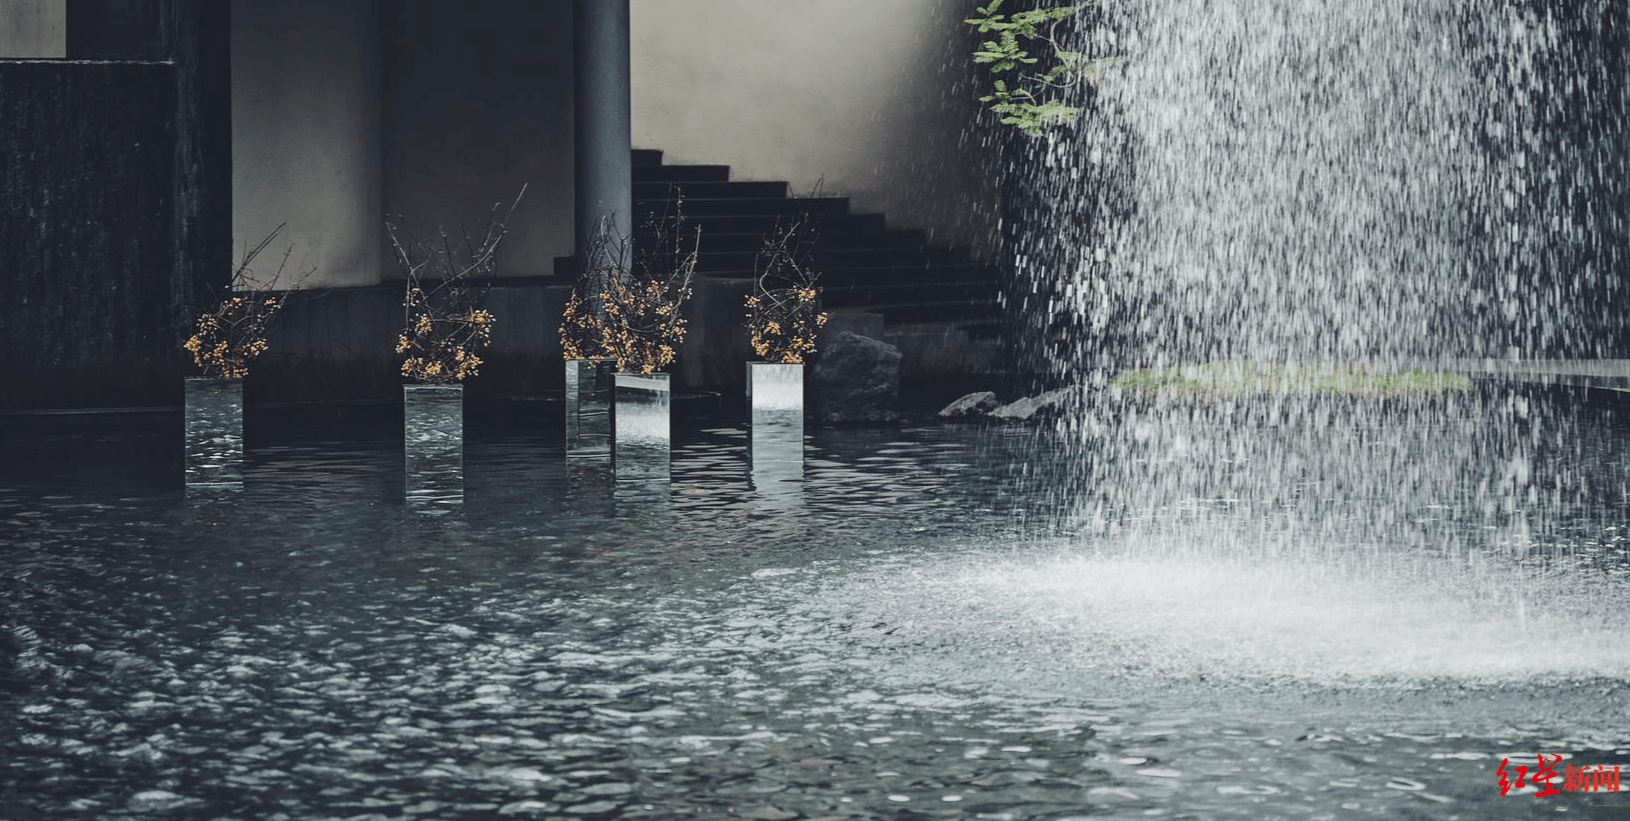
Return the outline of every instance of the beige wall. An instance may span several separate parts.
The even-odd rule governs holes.
[[[796,194],[805,194],[824,175],[826,192],[852,197],[852,211],[887,213],[889,226],[927,228],[937,243],[989,246],[993,199],[978,165],[986,155],[964,135],[977,109],[976,92],[961,79],[968,61],[964,19],[974,4],[950,0],[632,0],[633,144],[665,150],[665,163],[728,163],[734,180],[789,180]]]
[[[384,238],[384,216],[400,214],[420,234],[481,223],[493,202],[512,200],[524,182],[530,185],[500,252],[500,274],[510,276],[552,275],[554,257],[572,254],[571,0],[517,3],[494,0],[232,0],[234,239],[240,250],[286,220],[284,240],[297,246],[292,262],[318,269],[306,287],[369,285],[400,277]]]
[[[60,59],[66,56],[66,0],[0,0],[0,59]]]
[[[572,45],[570,0],[232,0],[234,238],[239,249],[287,220],[286,240],[298,246],[294,260],[319,269],[307,286],[368,285],[398,276],[382,238],[384,214],[401,214],[422,230],[479,221],[491,205],[530,185],[500,255],[504,276],[551,275],[554,257],[572,254]],[[964,135],[977,109],[974,89],[961,79],[967,63],[963,0],[632,0],[633,129],[636,146],[664,149],[667,161],[731,164],[734,179],[787,180],[802,194],[824,175],[827,192],[851,197],[856,212],[885,212],[892,227],[926,228],[935,242],[988,248],[994,219],[980,164],[988,153]]]
[[[290,267],[317,268],[305,287],[377,284],[382,266],[378,23],[371,0],[233,0],[231,26],[233,205],[234,260],[282,222],[288,227],[267,254],[295,245]],[[262,258],[256,272],[270,274],[264,265],[277,260]]]

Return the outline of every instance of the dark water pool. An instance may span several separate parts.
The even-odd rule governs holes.
[[[554,430],[471,431],[463,509],[430,517],[403,506],[402,456],[393,432],[296,426],[252,438],[244,490],[190,495],[179,486],[179,426],[31,425],[0,452],[0,818],[373,819],[422,818],[1454,818],[1529,817],[1630,818],[1630,792],[1500,793],[1498,770],[1554,760],[1559,790],[1570,768],[1630,767],[1630,601],[1623,547],[1630,438],[1609,421],[1565,414],[1534,436],[1486,437],[1484,421],[1438,420],[1370,429],[1192,431],[1149,450],[1083,447],[1080,433],[922,426],[884,431],[813,431],[804,480],[760,491],[749,484],[740,429],[725,423],[682,427],[669,485],[623,484],[568,469]]]

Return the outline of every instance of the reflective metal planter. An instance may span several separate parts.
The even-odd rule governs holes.
[[[242,487],[243,431],[243,388],[241,378],[190,377],[185,379],[184,403],[185,451],[185,482],[190,487]]]
[[[406,479],[406,499],[410,506],[428,509],[461,504],[463,499],[462,455],[463,433],[463,385],[404,385],[404,436]]]
[[[611,453],[611,402],[615,362],[604,360],[567,360],[565,375],[565,442],[568,457],[609,457]]]
[[[671,426],[671,376],[665,373],[641,374],[620,372],[615,374],[612,422],[613,434],[613,460],[617,479],[668,479],[670,470]]]

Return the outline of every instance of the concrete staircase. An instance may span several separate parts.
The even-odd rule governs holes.
[[[631,156],[636,223],[644,213],[660,211],[675,187],[684,193],[686,218],[702,227],[698,277],[737,281],[751,279],[763,237],[776,222],[806,212],[818,218],[809,265],[820,274],[824,306],[833,316],[828,331],[844,330],[884,339],[902,350],[906,378],[918,380],[965,378],[991,372],[999,368],[1001,323],[998,296],[1003,280],[997,269],[974,259],[965,249],[932,246],[921,231],[889,229],[882,214],[851,214],[846,197],[791,197],[787,182],[733,182],[725,165],[664,165],[661,151],[638,149]],[[569,274],[570,258],[556,259],[557,274]]]

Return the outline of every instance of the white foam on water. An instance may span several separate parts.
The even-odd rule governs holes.
[[[924,560],[886,573],[870,572],[831,586],[821,593],[898,628],[888,638],[905,647],[927,643],[949,659],[964,659],[957,669],[969,684],[982,677],[980,659],[1003,661],[985,674],[1011,676],[1016,668],[1046,673],[1255,681],[1294,681],[1317,685],[1394,684],[1445,679],[1480,684],[1560,679],[1630,678],[1630,580],[1584,571],[1545,573],[1514,567],[1428,559],[1389,569],[1362,562],[1204,558],[1152,558],[1051,553],[1027,554],[977,554],[942,561]]]

